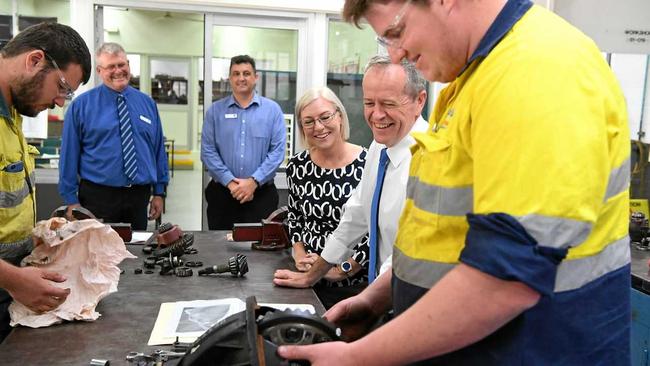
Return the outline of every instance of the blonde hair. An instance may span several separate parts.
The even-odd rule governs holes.
[[[340,100],[332,90],[325,86],[321,86],[319,87],[313,87],[307,90],[296,103],[295,112],[294,116],[296,117],[299,133],[302,143],[308,147],[311,147],[306,139],[302,124],[300,121],[300,115],[303,109],[309,104],[318,98],[322,98],[332,103],[340,114],[341,120],[341,136],[345,142],[349,139],[350,130],[348,117],[345,108]]]

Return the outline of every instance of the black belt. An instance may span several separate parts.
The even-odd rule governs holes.
[[[122,189],[141,188],[152,187],[152,184],[139,185],[131,184],[130,184],[126,186],[111,186],[99,184],[85,179],[81,179],[81,183],[96,187],[109,189],[113,189],[117,190]]]

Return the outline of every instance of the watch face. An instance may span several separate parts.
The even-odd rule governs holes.
[[[346,273],[351,271],[352,267],[351,263],[347,261],[345,261],[341,263],[341,270],[342,268],[343,272],[347,272]]]

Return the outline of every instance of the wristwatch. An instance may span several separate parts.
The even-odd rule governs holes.
[[[352,275],[352,271],[351,273],[353,267],[351,262],[349,260],[345,260],[347,261],[343,261],[340,265],[340,268],[343,273],[348,276],[350,276]]]

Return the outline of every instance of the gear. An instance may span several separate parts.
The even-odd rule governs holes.
[[[177,267],[179,268],[175,268],[174,273],[177,277],[189,277],[193,275],[193,272],[191,268],[185,267]]]
[[[309,312],[300,310],[270,310],[263,316],[257,320],[259,333],[266,339],[277,345],[303,345],[327,342],[340,339],[340,328],[335,328],[331,324]]]
[[[248,268],[247,259],[245,255],[241,254],[237,254],[237,255],[230,258],[228,263],[230,271],[233,276],[242,276],[248,272]]]
[[[194,237],[193,233],[184,233],[182,238],[167,246],[161,249],[153,250],[152,256],[157,257],[166,257],[170,255],[175,256],[182,256],[185,252],[185,250],[193,245],[194,241]]]

